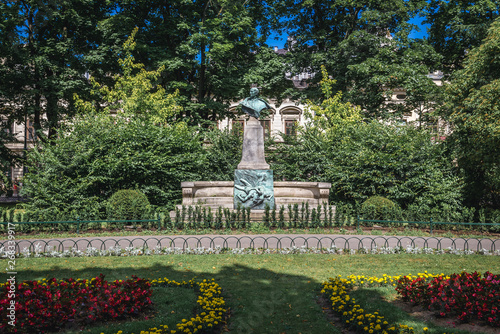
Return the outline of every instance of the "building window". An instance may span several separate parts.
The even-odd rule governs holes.
[[[263,133],[264,139],[268,139],[270,138],[271,128],[271,121],[269,120],[260,120],[261,125],[263,129]]]
[[[285,120],[285,131],[284,131],[286,135],[296,135],[296,127],[297,121],[295,120]]]
[[[27,140],[30,141],[35,141],[36,137],[35,129],[31,120],[28,120],[26,127],[27,135]]]
[[[2,124],[6,127],[3,127],[3,131],[8,135],[10,135],[12,133],[11,128],[12,127],[7,127],[6,124]]]

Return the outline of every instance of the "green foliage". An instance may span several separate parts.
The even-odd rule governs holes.
[[[103,44],[101,30],[97,28],[97,24],[112,12],[112,2],[108,1],[91,2],[84,0],[39,1],[21,0],[19,1],[3,1],[0,5],[1,36],[0,42],[0,94],[3,100],[2,107],[11,118],[23,123],[26,116],[34,123],[37,138],[44,140],[46,134],[50,138],[55,136],[61,120],[73,116],[72,95],[77,92],[84,97],[90,89],[85,74],[94,73],[99,67],[102,72],[109,72],[106,55],[112,48]]]
[[[151,206],[146,196],[142,193],[136,190],[128,189],[120,190],[114,193],[108,200],[106,206],[107,218],[115,220],[135,220],[148,219],[151,211]]]
[[[124,56],[117,61],[121,69],[121,74],[115,75],[114,80],[115,82],[112,88],[102,84],[98,83],[95,79],[91,78],[93,84],[95,89],[94,93],[99,94],[107,105],[102,111],[106,113],[119,111],[124,113],[127,117],[141,116],[150,120],[154,123],[165,124],[183,110],[177,103],[178,91],[173,94],[166,94],[165,89],[155,83],[161,75],[165,68],[163,66],[154,71],[146,71],[144,64],[135,62],[135,58],[132,53],[136,46],[135,37],[138,30],[136,27],[123,46]],[[96,105],[101,102],[90,102],[81,100],[75,93],[76,109],[81,112],[94,113],[97,111]]]
[[[424,12],[427,19],[423,22],[429,24],[428,35],[428,39],[431,45],[444,57],[440,67],[446,71],[455,71],[462,68],[464,60],[468,52],[480,45],[487,34],[488,28],[499,15],[500,4],[496,1],[486,0],[473,1],[465,0],[454,0],[450,1],[438,0],[430,0]]]
[[[42,144],[29,152],[28,159],[29,172],[24,179],[23,192],[31,199],[26,205],[29,211],[38,212],[38,217],[33,220],[50,220],[54,217],[74,219],[78,216],[87,219],[103,216],[105,210],[105,202],[112,194],[121,189],[137,189],[147,196],[152,205],[170,207],[181,198],[180,182],[188,180],[200,180],[205,164],[204,153],[199,132],[182,123],[161,127],[137,118],[127,119],[121,116],[97,115],[88,114],[77,117],[59,137],[49,144]]]
[[[398,206],[392,201],[384,197],[380,196],[371,196],[361,204],[360,213],[364,217],[362,218],[373,220],[380,220],[384,219],[387,220],[392,218],[398,209]]]
[[[285,83],[283,64],[275,60],[266,62],[274,57],[268,50],[259,51],[268,48],[264,43],[270,33],[270,26],[276,16],[275,11],[263,1],[236,1],[222,0],[182,1],[172,0],[164,1],[154,0],[149,2],[121,1],[117,4],[116,13],[101,23],[106,32],[106,44],[115,46],[118,40],[122,41],[135,27],[139,28],[134,55],[138,61],[145,64],[147,69],[164,67],[159,83],[169,94],[179,90],[179,101],[185,112],[185,120],[188,124],[199,125],[206,128],[216,121],[228,115],[228,104],[236,98],[248,94],[249,83]],[[279,94],[268,87],[266,92],[272,91],[274,96]]]
[[[275,179],[284,179],[292,181],[320,181],[333,183],[329,200],[354,204],[361,203],[371,196],[378,195],[391,199],[404,209],[412,205],[416,205],[428,214],[438,213],[446,207],[456,211],[461,207],[461,194],[462,182],[453,172],[452,163],[443,143],[434,141],[431,134],[425,130],[409,126],[394,126],[374,121],[341,127],[325,134],[312,124],[300,130],[296,138],[285,137],[285,143],[277,144],[277,148],[270,156],[269,160],[275,173]]]
[[[241,131],[234,126],[232,130],[225,129],[223,130],[214,129],[206,132],[205,135],[206,148],[205,146],[206,160],[206,165],[203,173],[205,180],[234,181],[234,172],[241,160],[242,152],[242,143],[243,137]]]
[[[362,120],[360,107],[356,107],[349,103],[344,103],[341,101],[342,97],[342,92],[337,92],[334,96],[333,87],[336,82],[335,80],[329,78],[326,68],[322,65],[322,79],[319,84],[320,84],[321,90],[325,98],[319,106],[308,100],[307,103],[307,109],[313,112],[315,125],[323,131],[334,131],[345,125],[361,122]]]
[[[449,139],[454,148],[458,163],[466,179],[466,194],[467,205],[500,208],[500,108],[499,104],[500,96],[500,60],[498,56],[500,52],[500,19],[496,19],[488,31],[488,36],[479,47],[471,51],[464,64],[464,69],[455,73],[452,77],[451,84],[447,87],[445,103],[440,110],[454,125],[454,130]]]
[[[321,79],[321,66],[325,66],[327,70],[336,80],[334,91],[343,91],[343,100],[359,106],[366,116],[373,118],[399,117],[401,113],[395,113],[396,106],[386,102],[392,91],[397,88],[405,89],[412,77],[419,77],[420,88],[426,90],[430,79],[425,76],[434,69],[440,57],[426,41],[409,39],[409,35],[413,27],[408,21],[419,14],[427,3],[419,0],[413,1],[396,0],[386,1],[355,1],[347,0],[337,1],[311,0],[297,1],[288,0],[276,2],[275,6],[288,17],[283,23],[294,38],[289,44],[291,51],[289,57],[293,73],[301,73],[305,71],[316,74],[308,88],[304,91],[305,95],[316,101],[324,98],[317,84]]]

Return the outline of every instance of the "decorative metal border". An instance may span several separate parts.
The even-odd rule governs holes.
[[[484,251],[494,252],[500,248],[500,239],[478,238],[417,237],[377,236],[326,236],[322,235],[300,236],[283,235],[279,236],[258,235],[254,236],[217,235],[211,236],[181,236],[143,237],[122,237],[118,238],[112,237],[90,238],[44,239],[16,240],[15,250],[16,254],[26,248],[32,253],[36,248],[42,252],[48,252],[53,251],[62,252],[69,249],[82,251],[91,247],[100,251],[118,247],[123,249],[129,247],[146,249],[167,248],[178,248],[182,250],[200,248],[214,248],[219,247],[227,249],[239,249],[243,248],[258,249],[279,249],[297,247],[323,249],[335,247],[339,249],[361,249],[370,250],[384,248],[427,248],[439,250],[457,250]],[[0,240],[0,249],[8,244],[8,240]]]

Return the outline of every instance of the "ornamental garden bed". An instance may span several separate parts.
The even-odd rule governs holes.
[[[447,276],[443,274],[433,275],[426,272],[413,276],[395,276],[371,277],[350,275],[346,278],[338,276],[323,283],[320,302],[330,319],[344,328],[344,333],[409,333],[436,332],[435,326],[447,327],[460,332],[475,332],[491,334],[498,334],[500,326],[500,315],[498,311],[500,304],[500,277],[489,272],[482,274],[464,272]],[[411,326],[398,323],[398,316],[400,312],[405,312],[411,316],[420,318],[429,326],[417,328]],[[387,287],[395,288],[398,294],[395,299],[392,293],[390,301],[382,290]],[[370,306],[374,304],[383,306],[383,311]],[[379,299],[383,300],[382,304]]]
[[[440,317],[433,312],[428,310],[423,305],[416,305],[412,303],[403,301],[399,296],[396,300],[388,301],[396,307],[401,309],[411,316],[419,319],[427,323],[432,323],[442,327],[450,327],[462,331],[472,333],[499,334],[500,329],[488,325],[483,322],[462,323],[457,321],[456,318],[450,316],[446,317]]]
[[[149,280],[135,277],[125,280],[105,281],[103,275],[90,279],[66,279],[58,280],[54,278],[48,280],[26,281],[13,285],[9,282],[0,286],[1,318],[10,320],[0,323],[0,333],[75,333],[83,331],[102,334],[113,333],[132,333],[126,329],[135,328],[135,333],[208,333],[219,332],[228,315],[220,286],[212,280],[203,280],[199,282],[194,280],[178,282],[164,278]],[[169,294],[165,289],[186,288],[193,290],[193,298],[185,304],[186,295]],[[172,318],[180,320],[169,328],[165,321],[173,319],[166,319],[165,313],[179,314]],[[181,305],[174,307],[168,305],[180,301]],[[10,306],[12,301],[16,302],[14,312]],[[165,295],[176,299],[172,300],[164,299]],[[190,315],[188,310],[193,310],[194,315]],[[152,298],[153,291],[157,298]]]
[[[17,231],[15,235],[33,238],[52,238],[86,236],[129,236],[168,235],[186,235],[223,234],[227,235],[250,234],[281,234],[285,233],[292,234],[334,234],[357,235],[362,234],[366,235],[407,236],[425,236],[446,237],[458,237],[469,238],[473,237],[499,239],[500,237],[500,232],[496,232],[483,230],[476,230],[468,228],[456,229],[434,229],[431,235],[428,228],[404,227],[389,227],[376,225],[372,226],[362,226],[359,230],[354,226],[306,228],[289,228],[279,229],[274,227],[268,228],[262,223],[252,223],[253,225],[245,229],[229,228],[220,229],[202,228],[195,229],[191,228],[179,229],[159,229],[153,226],[147,228],[138,226],[126,226],[123,228],[93,228],[81,230],[77,235],[75,227],[65,231],[55,227],[52,228],[46,227],[40,230],[34,230],[29,232]]]

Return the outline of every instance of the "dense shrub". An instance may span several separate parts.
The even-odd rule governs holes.
[[[203,176],[205,180],[222,181],[234,181],[234,172],[242,158],[242,144],[243,140],[242,129],[236,125],[231,130],[226,129],[222,130],[214,129],[205,133],[205,144],[206,164],[203,169]]]
[[[348,203],[359,205],[372,196],[377,195],[389,198],[405,210],[411,206],[418,209],[420,217],[432,217],[437,220],[450,221],[461,221],[462,192],[463,181],[454,173],[452,161],[447,153],[446,144],[433,141],[431,132],[411,126],[397,126],[384,124],[377,122],[368,123],[350,124],[325,132],[312,124],[300,130],[296,137],[285,136],[284,143],[276,143],[276,150],[272,151],[268,160],[275,175],[275,180],[285,179],[292,181],[319,181],[331,183],[330,201]],[[442,217],[442,212],[450,212],[449,217]]]
[[[108,201],[106,206],[107,216],[109,219],[120,220],[131,220],[148,219],[151,211],[151,206],[146,196],[142,193],[140,191],[128,189],[129,190],[120,190],[114,193]]]
[[[381,196],[370,196],[367,200],[363,202],[361,206],[360,213],[365,219],[377,220],[386,219],[386,220],[398,218],[400,211],[397,205],[391,200]]]
[[[29,172],[23,180],[23,193],[30,198],[26,208],[33,220],[65,220],[105,218],[106,212],[106,201],[112,194],[121,189],[137,189],[146,195],[152,205],[173,207],[182,197],[180,183],[184,181],[192,181],[201,180],[207,164],[200,134],[198,130],[182,124],[159,126],[145,120],[137,118],[128,119],[120,116],[112,117],[105,115],[86,115],[76,119],[68,128],[60,130],[60,136],[51,142],[41,143],[28,153]]]

